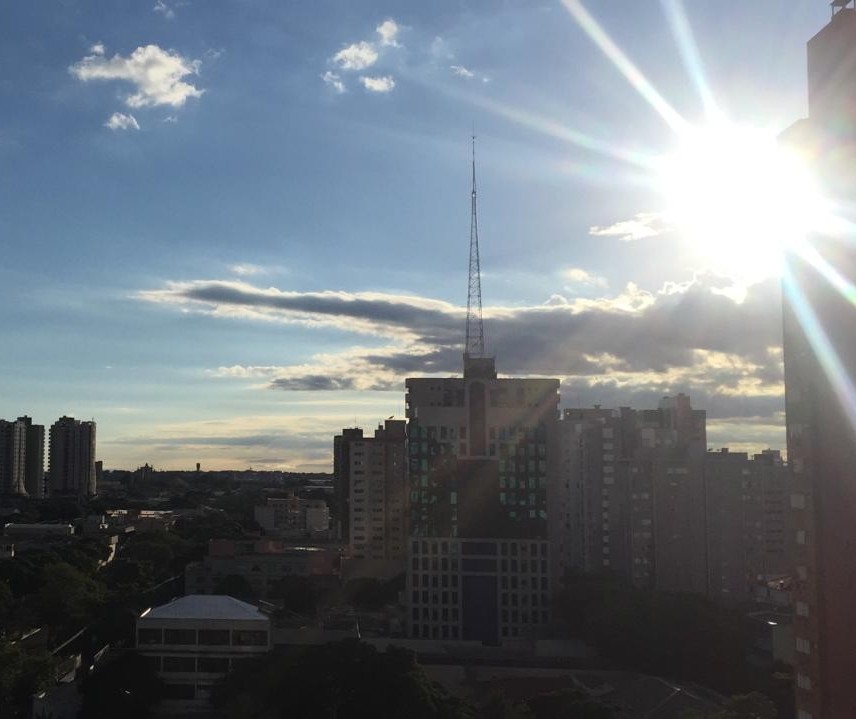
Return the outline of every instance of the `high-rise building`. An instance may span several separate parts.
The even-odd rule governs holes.
[[[349,557],[378,568],[373,574],[388,574],[383,565],[398,566],[398,572],[403,571],[406,557],[406,442],[405,421],[389,419],[376,429],[372,438],[353,439],[350,443],[349,457],[350,497],[349,503],[350,529]]]
[[[80,421],[64,415],[51,426],[49,434],[49,459],[48,479],[50,496],[72,496],[77,497],[94,496],[96,492],[95,453],[96,441],[96,426],[94,421]]]
[[[550,618],[550,556],[548,512],[555,483],[559,380],[497,378],[494,358],[485,354],[482,318],[474,165],[468,306],[463,378],[410,378],[406,380],[410,530],[407,572],[408,626],[410,637],[475,640],[493,644],[535,637]]]
[[[815,256],[793,252],[787,259],[784,277],[784,353],[788,456],[795,486],[791,501],[794,511],[796,552],[795,571],[796,702],[798,719],[820,719],[856,716],[856,690],[851,673],[856,650],[856,424],[856,315],[851,292],[856,280],[856,255],[851,232],[814,234],[808,238]],[[809,116],[784,133],[783,142],[801,151],[809,161],[825,194],[852,224],[852,204],[856,187],[856,13],[851,0],[834,0],[832,20],[808,42],[808,80]]]
[[[702,463],[706,447],[705,411],[692,409],[688,396],[682,394],[663,399],[656,410],[590,408],[564,410],[559,427],[562,461],[558,487],[558,515],[553,533],[558,573],[574,569],[615,573],[641,586],[674,591],[705,592],[704,512]]]
[[[341,434],[334,436],[334,496],[333,507],[340,540],[346,545],[350,543],[351,533],[350,529],[351,463],[350,458],[351,442],[363,439],[363,430],[359,428],[344,428]]]
[[[44,426],[34,425],[30,417],[25,416],[13,421],[0,420],[0,495],[27,496],[38,498],[43,496],[44,472]]]

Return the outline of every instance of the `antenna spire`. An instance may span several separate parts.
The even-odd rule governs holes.
[[[485,352],[484,343],[484,329],[483,325],[478,234],[477,194],[475,154],[475,145],[476,135],[472,134],[472,182],[471,205],[471,224],[469,254],[469,270],[466,327],[465,360],[469,357],[484,357]]]

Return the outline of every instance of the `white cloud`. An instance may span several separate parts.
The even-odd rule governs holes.
[[[162,14],[166,19],[172,19],[176,16],[174,10],[165,3],[164,0],[157,0],[153,8],[154,12]]]
[[[604,277],[590,273],[584,269],[571,267],[562,271],[562,276],[567,280],[578,285],[584,285],[592,287],[607,287],[607,282]]]
[[[164,117],[162,121],[162,122],[166,123],[173,124],[177,123],[178,121],[177,117],[173,115],[169,115],[165,117]]]
[[[391,76],[374,77],[368,76],[361,76],[359,79],[365,88],[367,90],[378,93],[386,93],[392,91],[395,86],[395,79]]]
[[[465,78],[469,79],[475,77],[475,73],[467,68],[461,65],[451,65],[450,68],[455,75]]]
[[[190,60],[174,51],[167,51],[156,45],[139,46],[127,58],[117,54],[108,59],[104,55],[96,53],[85,57],[68,69],[74,76],[83,81],[98,80],[116,80],[128,82],[135,86],[135,92],[124,99],[127,106],[134,108],[162,105],[182,107],[188,98],[199,97],[205,92],[182,80],[187,76],[198,74],[200,64],[199,60]]]
[[[103,55],[105,51],[105,46],[100,42],[93,44],[90,48],[90,52],[94,55]]]
[[[251,276],[265,273],[269,270],[261,266],[249,263],[240,263],[229,266],[229,269],[235,274],[241,276]]]
[[[339,75],[331,71],[327,71],[322,75],[320,76],[324,83],[330,86],[339,94],[346,92],[346,88]]]
[[[131,129],[138,130],[141,128],[133,115],[116,112],[108,119],[104,126],[112,130],[129,130]]]
[[[438,60],[451,60],[455,58],[455,55],[452,51],[447,41],[442,36],[435,36],[431,43],[429,50],[432,57]]]
[[[647,213],[637,213],[632,219],[618,222],[608,226],[592,226],[589,230],[589,234],[593,236],[607,236],[616,237],[623,241],[633,241],[658,236],[671,229],[662,214],[654,212]]]
[[[396,22],[390,18],[381,23],[376,29],[381,38],[381,46],[387,46],[398,47],[400,46],[397,39],[400,28]]]
[[[332,62],[336,63],[341,69],[346,70],[355,71],[362,70],[371,66],[378,60],[379,55],[374,45],[370,42],[362,41],[347,46],[341,50],[332,57]]]

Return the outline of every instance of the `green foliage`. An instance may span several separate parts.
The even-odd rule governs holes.
[[[46,687],[52,682],[55,661],[51,655],[44,651],[23,651],[17,646],[5,641],[0,641],[0,717],[30,717],[31,696]]]
[[[319,595],[310,577],[296,576],[286,576],[276,581],[270,592],[271,598],[281,600],[283,604],[283,610],[299,614],[315,614]]]
[[[692,712],[685,713],[682,719],[776,719],[779,715],[772,701],[759,692],[750,692],[752,693],[732,697],[721,710],[706,713]]]
[[[109,658],[86,679],[81,686],[82,698],[81,710],[78,715],[80,719],[102,719],[106,717],[121,717],[125,719],[144,719],[151,716],[153,707],[159,702],[162,694],[162,684],[149,663],[140,655],[132,651],[128,651],[115,658]]]
[[[515,703],[510,700],[501,692],[497,692],[492,694],[485,700],[480,709],[479,713],[480,719],[534,719],[531,711],[525,702]]]
[[[472,719],[474,714],[471,706],[452,697],[427,678],[412,652],[391,646],[383,653],[357,640],[346,641],[311,647],[294,656],[269,655],[249,661],[229,675],[215,692],[214,705],[229,719],[247,719],[260,715],[301,719],[332,717],[339,719]]]
[[[214,589],[213,594],[227,595],[243,601],[252,603],[258,600],[255,591],[246,578],[239,575],[231,574],[223,578]]]
[[[36,608],[43,620],[53,628],[78,628],[87,622],[92,613],[103,599],[103,585],[83,572],[64,562],[46,565],[42,570],[41,586],[35,597]]]
[[[609,577],[590,575],[574,575],[567,578],[565,588],[556,601],[555,616],[563,618],[571,633],[596,647],[599,653],[615,665],[639,671],[709,684],[723,691],[739,690],[746,685],[745,654],[752,638],[749,628],[742,615],[696,595],[648,592],[634,588]]]
[[[526,703],[535,719],[612,719],[616,716],[613,708],[597,700],[593,699],[576,689],[566,689],[534,696],[528,699]]]
[[[353,606],[366,610],[375,611],[382,609],[385,605],[395,603],[399,593],[404,587],[405,574],[402,574],[383,583],[375,578],[360,578],[349,581],[344,588],[344,592],[347,602]]]

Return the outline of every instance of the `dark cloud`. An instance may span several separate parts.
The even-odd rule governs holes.
[[[497,356],[497,369],[504,375],[542,375],[562,377],[563,405],[654,407],[662,396],[682,391],[691,395],[695,406],[707,409],[710,417],[770,416],[781,411],[781,303],[779,282],[775,278],[750,286],[740,302],[732,298],[735,289],[731,280],[705,273],[684,284],[667,285],[654,294],[629,286],[621,296],[514,308],[485,308],[485,329],[489,352]],[[200,281],[181,284],[143,295],[152,300],[199,307],[204,311],[220,309],[273,312],[288,320],[311,320],[341,329],[393,337],[394,347],[359,353],[343,352],[336,361],[320,361],[307,372],[285,367],[268,385],[279,390],[402,390],[404,377],[423,374],[458,374],[461,370],[464,310],[433,300],[377,293],[358,295],[339,292],[303,293],[259,289],[245,283]]]

